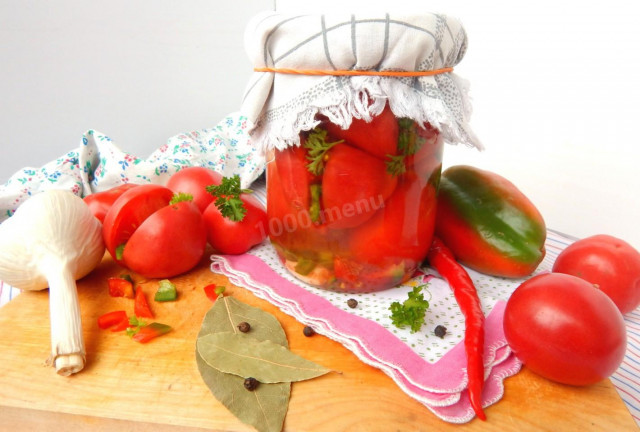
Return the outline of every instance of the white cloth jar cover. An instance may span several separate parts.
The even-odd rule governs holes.
[[[299,145],[299,131],[312,129],[318,122],[316,114],[325,115],[332,122],[344,128],[348,127],[353,118],[368,120],[381,112],[387,100],[395,117],[408,117],[419,123],[429,122],[441,131],[445,141],[451,144],[460,143],[481,149],[481,144],[468,125],[471,110],[466,82],[451,71],[442,71],[458,64],[464,56],[467,46],[467,37],[460,20],[440,14],[402,15],[370,15],[366,13],[338,15],[287,15],[274,12],[265,12],[253,18],[245,32],[245,46],[255,69],[270,68],[278,71],[257,71],[252,75],[244,96],[241,112],[253,123],[252,138],[263,150]],[[333,71],[436,72],[430,75],[414,76],[344,75],[310,75],[308,70]],[[283,73],[288,68],[302,73]]]

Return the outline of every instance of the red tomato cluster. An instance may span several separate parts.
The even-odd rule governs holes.
[[[170,178],[165,186],[149,184],[145,185],[128,184],[87,196],[85,200],[98,219],[103,220],[103,238],[107,249],[118,263],[141,275],[151,278],[167,278],[189,271],[199,263],[203,256],[208,242],[220,254],[239,254],[262,242],[266,236],[266,212],[259,202],[244,193],[239,198],[245,203],[246,213],[243,221],[235,222],[222,217],[216,206],[213,195],[206,191],[207,186],[220,185],[223,176],[205,167],[188,167],[179,171]],[[180,193],[191,195],[192,199],[180,197]]]
[[[322,116],[316,129],[300,133],[301,146],[275,151],[275,162],[267,165],[269,230],[271,240],[285,266],[303,279],[317,286],[347,292],[369,292],[389,288],[409,278],[425,258],[432,239],[435,219],[437,181],[440,173],[442,141],[437,130],[428,125],[421,127],[410,119],[397,119],[388,105],[369,122],[355,118],[347,129],[342,129]]]
[[[572,385],[588,385],[608,377],[621,365],[626,349],[626,328],[622,314],[632,311],[640,305],[640,253],[623,240],[607,235],[596,235],[575,242],[560,253],[553,266],[552,272],[531,278],[519,286],[510,298],[505,309],[504,324],[505,337],[516,355],[533,371],[551,380]]]

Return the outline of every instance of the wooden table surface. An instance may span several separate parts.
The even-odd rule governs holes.
[[[475,420],[463,425],[444,423],[424,406],[401,391],[390,378],[380,371],[365,364],[341,345],[321,335],[305,338],[302,324],[243,288],[232,286],[224,276],[210,272],[207,258],[193,272],[171,279],[178,287],[180,298],[175,302],[159,304],[151,301],[157,321],[173,326],[174,331],[146,345],[136,343],[122,333],[100,330],[96,324],[97,317],[106,312],[119,309],[132,313],[134,300],[109,297],[106,279],[123,271],[107,256],[100,266],[78,284],[87,353],[87,365],[83,371],[71,377],[58,376],[53,368],[43,365],[50,351],[48,292],[24,292],[0,310],[0,352],[3,367],[0,376],[0,430],[23,431],[65,430],[90,431],[250,431],[254,429],[238,421],[212,396],[199,375],[194,356],[196,336],[205,313],[212,306],[201,289],[212,282],[227,287],[227,294],[274,314],[284,326],[292,351],[340,373],[331,373],[315,379],[293,384],[290,404],[284,426],[285,431],[339,432],[344,431],[402,431],[453,430],[476,431],[495,430],[520,432],[534,430],[573,431],[616,431],[639,430],[609,380],[584,388],[576,388],[552,383],[524,369],[506,381],[504,398],[486,410],[487,422]],[[147,281],[141,285],[151,300],[158,281]]]

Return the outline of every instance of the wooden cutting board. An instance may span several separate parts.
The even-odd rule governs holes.
[[[339,372],[294,384],[284,430],[323,432],[358,431],[489,430],[518,431],[539,430],[570,431],[637,430],[637,426],[609,380],[586,388],[575,388],[551,383],[526,370],[505,381],[505,394],[502,400],[487,409],[487,422],[476,420],[462,426],[448,424],[434,416],[427,408],[404,393],[382,372],[365,364],[338,343],[320,335],[305,337],[300,323],[244,289],[231,285],[226,277],[210,272],[206,258],[192,273],[171,279],[179,288],[179,301],[161,304],[151,302],[157,321],[172,325],[174,331],[146,345],[135,343],[124,334],[101,330],[96,325],[96,318],[107,311],[123,309],[132,314],[133,300],[109,297],[107,290],[107,277],[120,275],[123,270],[107,255],[100,266],[78,284],[87,353],[87,365],[83,371],[71,377],[58,376],[52,368],[44,365],[50,349],[49,332],[48,291],[23,293],[0,310],[0,352],[2,363],[0,383],[0,430],[23,431],[59,430],[96,431],[250,431],[254,429],[236,420],[211,394],[200,378],[194,355],[196,336],[205,313],[212,305],[203,292],[203,286],[212,283],[227,286],[227,294],[274,314],[284,326],[292,351]],[[140,285],[150,300],[158,284],[153,279]]]

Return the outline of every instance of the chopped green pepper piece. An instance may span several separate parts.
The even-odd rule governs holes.
[[[154,300],[158,302],[175,301],[177,298],[177,292],[175,284],[174,284],[167,279],[164,279],[159,282],[159,286],[157,292],[155,293]]]

